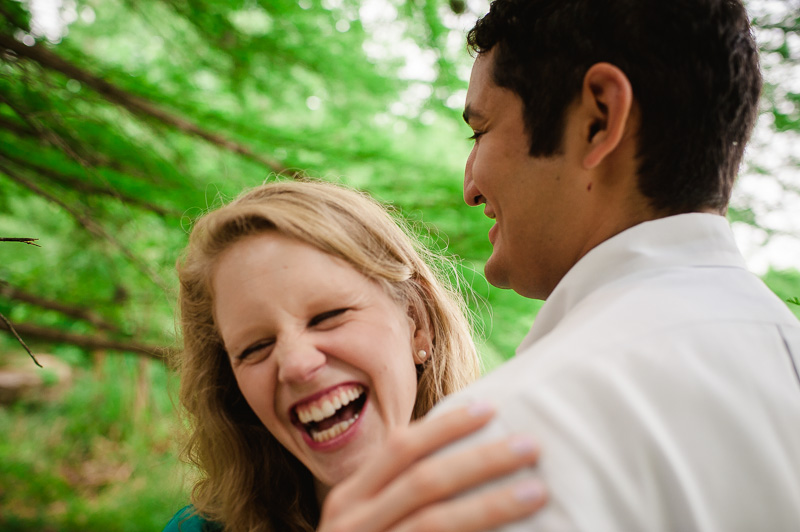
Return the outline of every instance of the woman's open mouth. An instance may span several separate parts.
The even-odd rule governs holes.
[[[321,443],[331,440],[344,432],[355,423],[362,411],[366,402],[367,394],[363,386],[359,384],[350,383],[338,387],[310,401],[294,406],[292,410],[292,416],[296,425],[302,428],[314,442]]]

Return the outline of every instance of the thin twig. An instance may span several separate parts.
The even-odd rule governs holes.
[[[0,238],[0,242],[19,242],[38,247],[42,247],[34,242],[39,238]]]
[[[6,325],[11,333],[15,336],[18,341],[24,348],[27,352],[31,358],[38,367],[42,368],[43,366],[38,362],[30,349],[19,335],[10,321],[0,312],[0,318]]]

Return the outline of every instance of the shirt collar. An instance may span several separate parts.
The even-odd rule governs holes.
[[[533,326],[517,350],[522,351],[553,330],[564,317],[581,301],[600,287],[615,281],[643,271],[677,267],[706,266],[720,266],[745,268],[744,260],[735,243],[729,224],[724,217],[714,214],[691,213],[667,217],[642,223],[628,229],[603,242],[591,250],[574,265],[560,281],[536,316]]]

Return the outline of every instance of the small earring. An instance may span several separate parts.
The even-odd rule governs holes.
[[[422,362],[427,358],[428,354],[426,350],[422,349],[421,349],[416,353],[419,361]]]

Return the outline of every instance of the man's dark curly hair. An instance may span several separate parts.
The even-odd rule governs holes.
[[[489,11],[468,34],[468,46],[480,55],[494,48],[493,82],[516,93],[524,102],[524,122],[530,137],[530,156],[550,156],[560,153],[567,107],[579,94],[585,73],[595,63],[608,62],[620,68],[629,78],[641,119],[638,134],[639,188],[655,208],[667,214],[692,212],[708,206],[724,213],[743,152],[755,122],[762,83],[757,50],[745,9],[740,0],[493,0]]]

